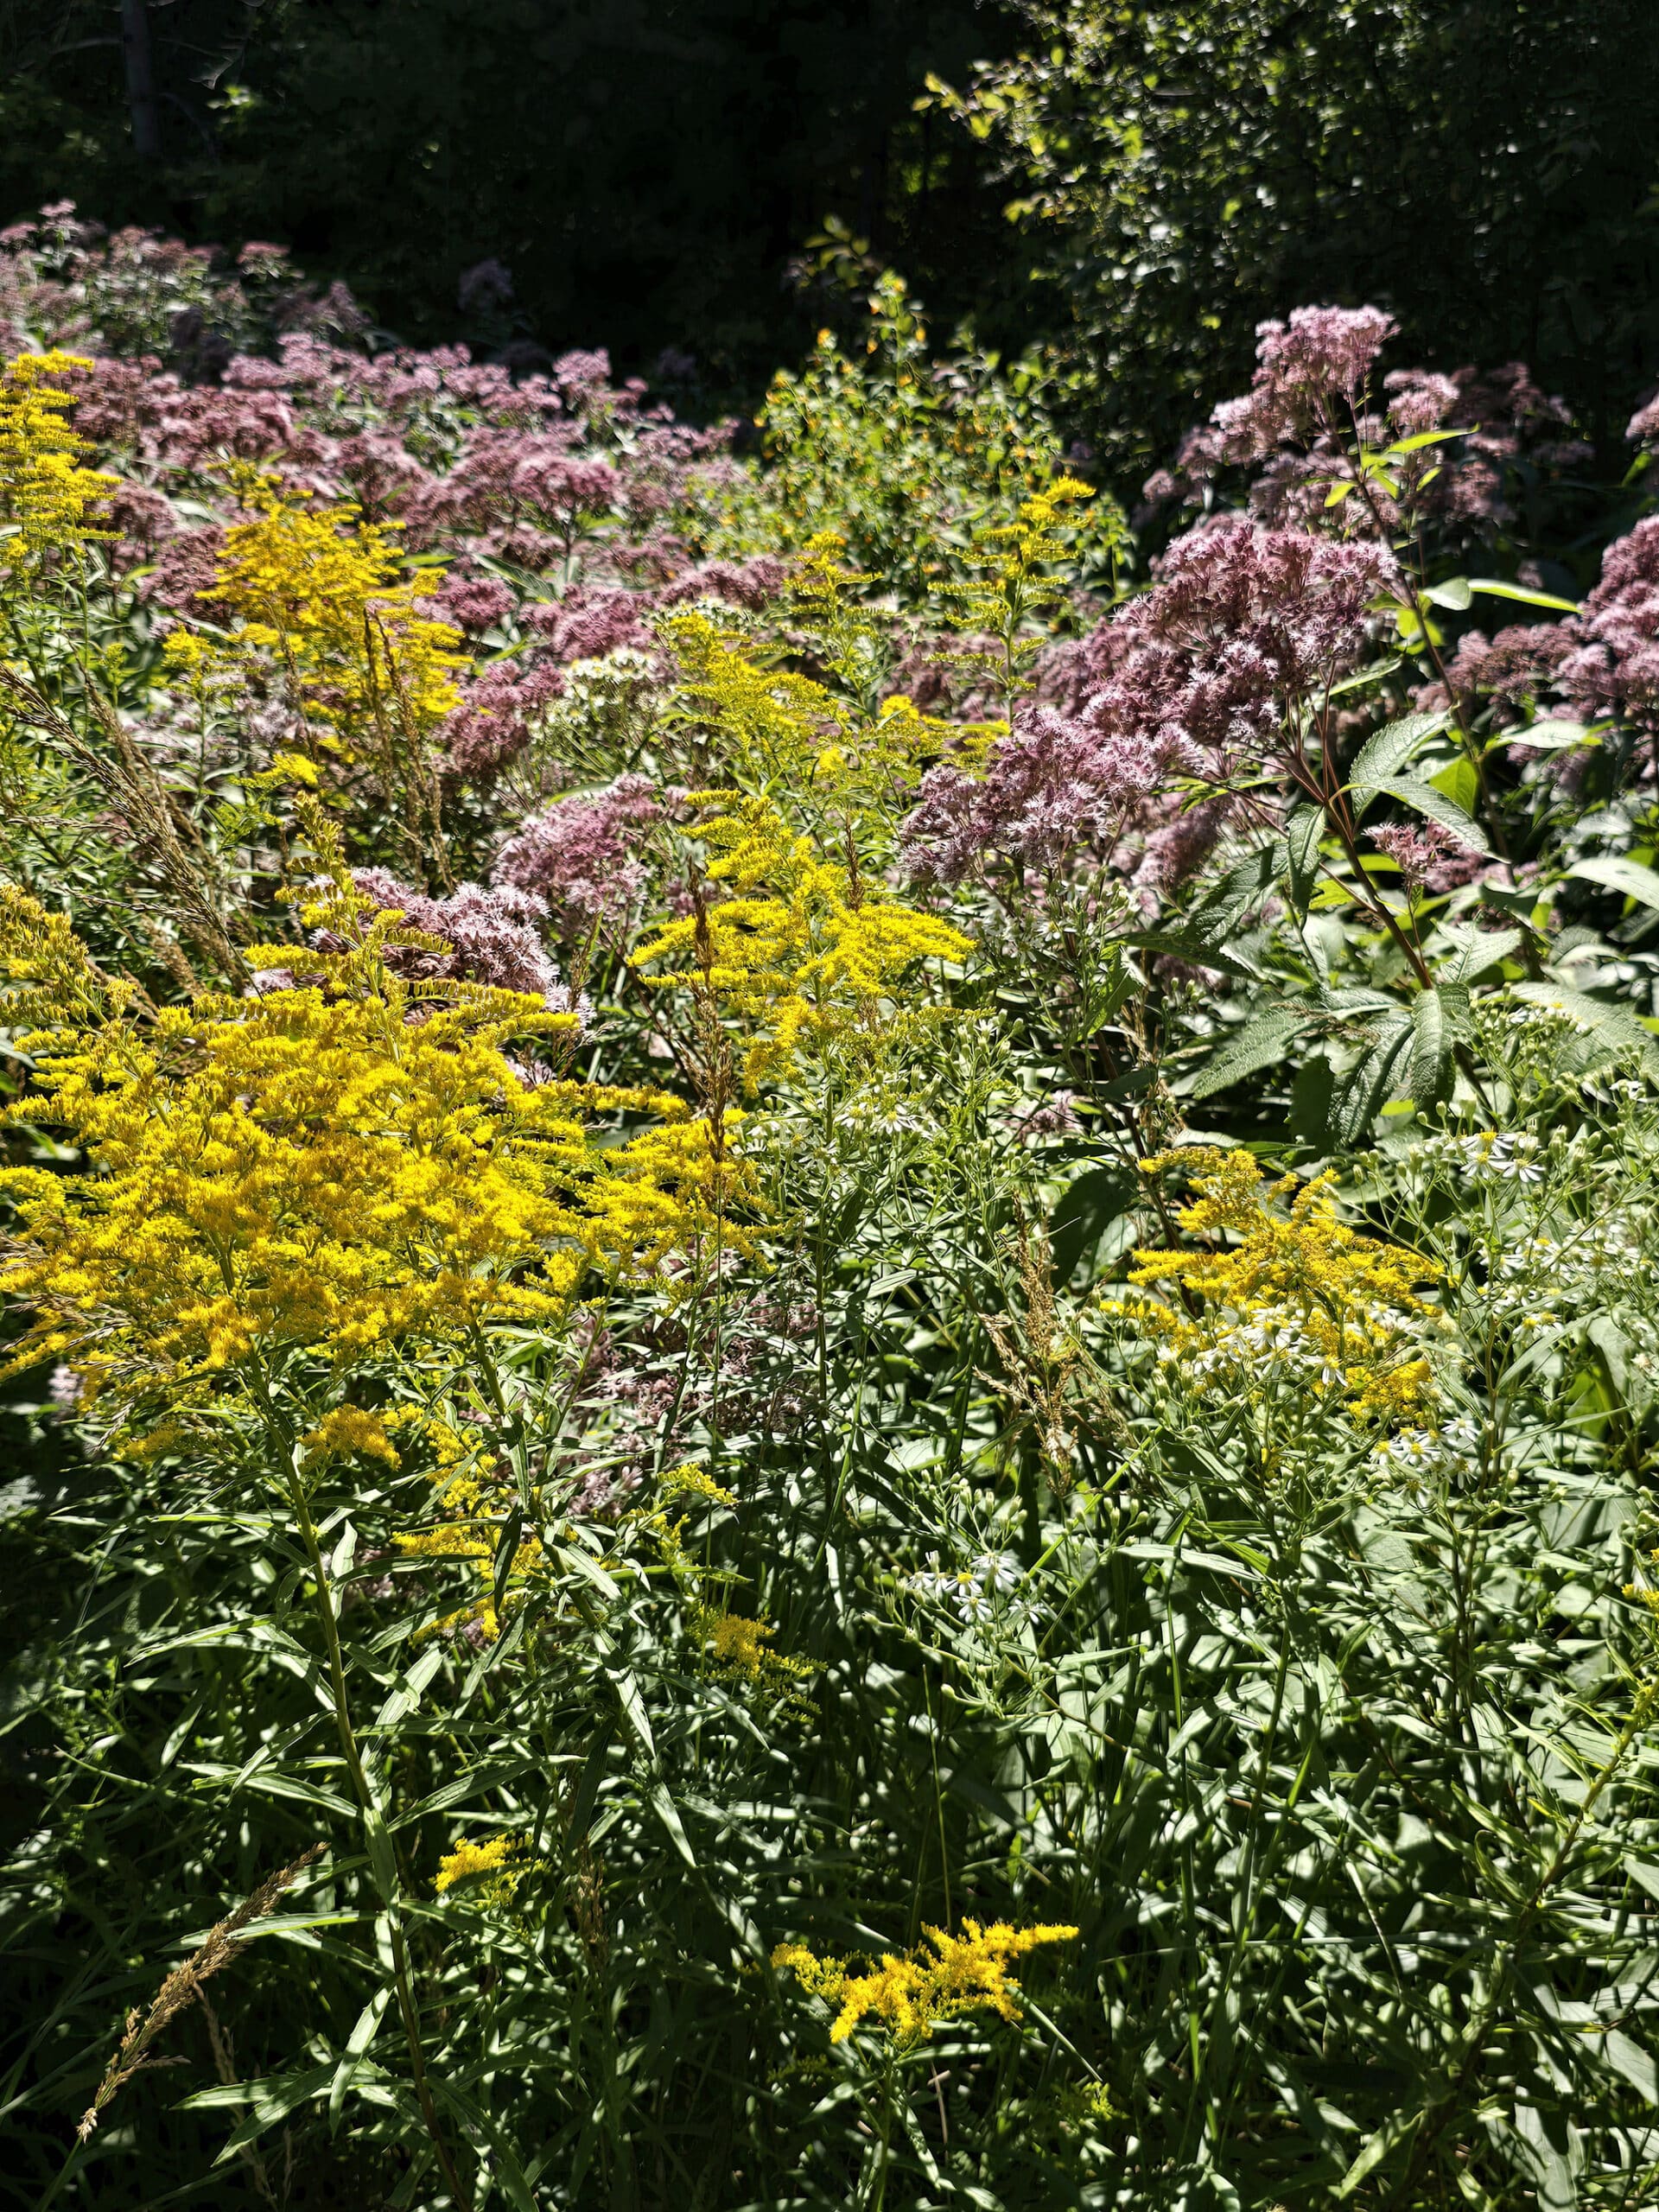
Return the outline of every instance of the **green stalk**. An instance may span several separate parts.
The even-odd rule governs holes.
[[[318,1536],[290,1442],[283,1439],[281,1450],[289,1466],[289,1492],[312,1571],[317,1617],[324,1640],[334,1718],[344,1758],[361,1814],[371,1865],[379,1880],[389,1925],[396,1992],[410,2063],[412,2082],[438,2160],[460,2212],[470,2212],[471,2201],[442,2130],[427,2075],[404,1933],[396,1891],[395,1861],[383,1872],[376,1848],[377,1829],[384,1834],[384,1822],[359,1750],[352,1720],[338,1626]]]

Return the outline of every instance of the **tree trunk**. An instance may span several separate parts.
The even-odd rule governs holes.
[[[161,159],[160,111],[155,86],[152,54],[146,0],[121,0],[122,37],[134,152],[141,162],[156,162]]]

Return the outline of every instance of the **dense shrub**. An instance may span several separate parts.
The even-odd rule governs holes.
[[[1091,435],[1126,472],[1157,460],[1212,394],[1243,375],[1253,325],[1297,299],[1376,300],[1402,320],[1412,353],[1442,369],[1523,354],[1550,385],[1565,388],[1599,441],[1611,444],[1639,387],[1659,374],[1659,197],[1645,118],[1659,89],[1649,11],[1637,0],[1363,0],[1310,10],[1297,0],[1249,0],[1232,7],[1120,5],[1108,0],[1021,0],[1023,51],[936,97],[969,127],[1013,188],[1032,258],[1089,365]]]
[[[1385,368],[1386,314],[1315,307],[1262,333],[1256,371],[1147,487],[1147,563],[1063,451],[1034,367],[930,352],[897,280],[877,287],[866,351],[830,340],[769,398],[756,462],[579,353],[519,379],[460,350],[367,352],[256,298],[272,343],[196,383],[145,353],[194,273],[153,239],[53,270],[18,237],[0,295],[21,327],[0,391],[8,1308],[22,1476],[5,1500],[13,1614],[5,1883],[13,2193],[69,2204],[1124,2206],[1640,2206],[1654,2177],[1654,1509],[1659,520],[1591,489],[1568,410],[1515,367],[1483,378]]]

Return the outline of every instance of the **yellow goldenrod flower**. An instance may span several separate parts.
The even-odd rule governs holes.
[[[85,519],[87,505],[116,487],[118,478],[81,467],[78,456],[88,449],[86,442],[64,420],[74,396],[53,379],[92,365],[83,357],[55,351],[16,357],[0,372],[0,525],[11,525],[10,537],[0,528],[0,557],[31,567],[47,552],[70,550],[109,533],[87,525]]]
[[[772,1966],[792,1970],[802,1986],[835,2009],[830,2041],[842,2043],[866,2021],[891,2037],[898,2051],[907,2051],[926,2039],[938,2023],[965,2012],[988,2009],[1012,2024],[1020,2019],[1018,1984],[1009,1971],[1011,1963],[1039,1946],[1076,1940],[1080,1931],[1074,1926],[1045,1924],[1018,1930],[1005,1922],[987,1926],[966,1918],[959,1936],[927,1926],[927,1944],[900,1957],[884,1954],[879,1967],[861,1972],[833,1956],[819,1959],[801,1944],[780,1944],[772,1955]]]
[[[439,1895],[444,1895],[459,1884],[467,1885],[478,1903],[494,1908],[510,1904],[524,1874],[531,1871],[530,1863],[512,1864],[524,1850],[524,1839],[501,1834],[480,1844],[467,1839],[459,1839],[450,1852],[442,1857],[433,1886]]]
[[[333,1409],[301,1440],[308,1467],[333,1458],[363,1457],[380,1459],[395,1471],[402,1462],[391,1440],[385,1423],[378,1415],[348,1404]]]
[[[696,914],[666,923],[633,956],[636,966],[671,963],[755,1027],[744,1076],[751,1088],[788,1070],[803,1043],[823,1041],[849,1029],[880,1027],[882,1007],[906,969],[925,957],[961,960],[969,942],[952,927],[868,886],[855,899],[849,870],[819,857],[810,837],[795,833],[770,800],[722,791],[703,795],[702,804],[723,809],[705,824],[703,836],[715,855],[709,874],[734,893]]]
[[[713,1503],[734,1508],[738,1503],[736,1494],[717,1484],[705,1468],[694,1465],[686,1465],[665,1471],[661,1479],[662,1489],[668,1493],[687,1493],[701,1497]]]
[[[268,477],[245,475],[239,489],[254,518],[230,528],[214,585],[203,594],[242,620],[241,643],[269,651],[289,667],[312,719],[324,725],[351,753],[387,758],[435,730],[461,701],[453,672],[466,664],[458,631],[419,613],[419,601],[437,588],[430,573],[404,579],[390,530],[365,521],[353,505],[315,505],[284,491]]]
[[[692,1606],[690,1617],[691,1629],[701,1638],[715,1671],[728,1680],[765,1694],[790,1699],[797,1685],[818,1671],[812,1664],[768,1648],[777,1629],[763,1620],[741,1616],[699,1603]]]
[[[1440,1274],[1439,1264],[1353,1230],[1337,1218],[1328,1173],[1300,1185],[1294,1175],[1266,1186],[1254,1157],[1243,1152],[1193,1146],[1142,1162],[1145,1174],[1176,1167],[1189,1178],[1197,1196],[1176,1215],[1183,1230],[1216,1241],[1198,1249],[1137,1251],[1129,1280],[1137,1286],[1167,1286],[1184,1294],[1184,1304],[1144,1298],[1107,1301],[1167,1348],[1199,1389],[1219,1382],[1259,1391],[1263,1377],[1293,1375],[1318,1395],[1336,1395],[1357,1419],[1385,1424],[1413,1418],[1434,1402],[1433,1379],[1424,1346],[1441,1316],[1417,1294],[1416,1285]],[[1285,1212],[1272,1204],[1294,1192]]]
[[[588,1126],[595,1111],[684,1111],[662,1095],[562,1081],[527,1084],[505,1053],[510,1041],[569,1027],[536,998],[476,986],[404,982],[386,966],[385,949],[410,937],[356,894],[343,868],[322,916],[348,951],[304,954],[305,982],[245,1000],[213,994],[161,1012],[145,1029],[127,1017],[131,993],[99,977],[71,932],[15,889],[0,887],[0,963],[22,986],[6,1007],[14,1023],[42,1025],[28,1040],[38,1088],[0,1116],[68,1130],[96,1172],[73,1179],[22,1167],[0,1177],[19,1209],[0,1287],[36,1315],[5,1371],[55,1355],[98,1388],[180,1395],[251,1359],[309,1347],[342,1366],[399,1340],[453,1341],[490,1322],[562,1319],[588,1269],[639,1275],[711,1233],[747,1187],[696,1122],[601,1146]],[[256,969],[294,960],[292,946],[254,950]]]

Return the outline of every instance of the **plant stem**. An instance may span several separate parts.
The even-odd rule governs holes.
[[[327,1571],[302,1481],[294,1463],[294,1445],[284,1440],[283,1448],[290,1467],[289,1491],[302,1538],[312,1568],[317,1618],[323,1634],[336,1728],[370,1846],[371,1866],[375,1865],[372,1830],[382,1818],[361,1755],[351,1719],[342,1654]],[[395,1987],[410,2056],[413,2086],[441,2167],[460,2211],[469,2212],[471,2202],[440,2125],[427,2075],[402,1916],[395,1892],[382,1884],[392,1955]]]

